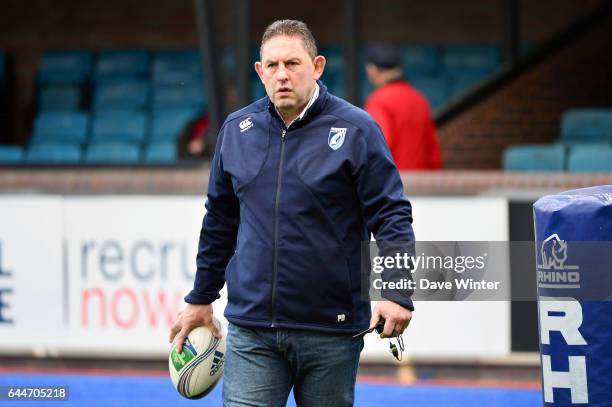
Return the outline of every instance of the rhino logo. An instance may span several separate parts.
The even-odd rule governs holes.
[[[543,241],[541,249],[542,266],[546,269],[563,269],[567,256],[567,242],[560,239],[558,235],[555,233]]]

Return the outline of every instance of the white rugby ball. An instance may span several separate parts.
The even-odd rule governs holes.
[[[178,353],[176,349],[176,344],[173,343],[169,357],[169,369],[171,378],[175,388],[181,395],[189,399],[197,399],[205,396],[212,391],[216,384],[222,376],[226,349],[225,333],[221,339],[215,338],[207,327],[197,327],[190,332],[183,345],[182,352]]]

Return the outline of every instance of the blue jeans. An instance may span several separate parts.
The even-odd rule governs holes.
[[[297,406],[304,407],[341,407],[353,405],[355,383],[360,353],[363,347],[363,339],[344,334],[327,333],[290,329],[255,328],[241,327],[230,323],[227,341],[223,388],[223,402],[226,407],[248,406],[259,407],[268,407],[285,406],[292,387]]]

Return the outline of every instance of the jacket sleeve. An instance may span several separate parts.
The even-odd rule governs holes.
[[[415,239],[412,224],[412,208],[409,200],[405,197],[402,182],[384,138],[377,126],[373,124],[365,130],[357,148],[357,163],[354,176],[357,191],[368,230],[373,234],[377,242],[380,255],[393,256],[398,253],[413,256],[415,251]],[[388,290],[381,293],[382,297],[397,303],[410,310],[414,309],[411,298],[412,292],[396,290]],[[411,278],[410,270],[387,269],[383,273],[383,280],[395,280],[401,278]]]
[[[230,176],[224,172],[221,151],[223,132],[222,128],[218,139],[211,167],[206,204],[206,212],[203,221],[199,239],[198,252],[196,260],[197,268],[193,290],[185,298],[186,303],[199,304],[209,304],[220,297],[219,293],[225,282],[225,269],[234,252],[239,221],[239,204],[232,185]]]

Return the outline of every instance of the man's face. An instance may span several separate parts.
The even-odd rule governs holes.
[[[264,44],[261,57],[262,61],[256,62],[255,68],[265,87],[267,95],[277,108],[285,115],[298,114],[308,102],[315,86],[315,82],[322,75],[325,63],[325,57],[319,56],[313,58],[308,54],[300,37],[277,36],[270,39]]]
[[[374,64],[370,63],[366,63],[366,72],[369,82],[376,88],[380,87],[380,86],[384,85],[384,82],[379,68],[377,68]]]

